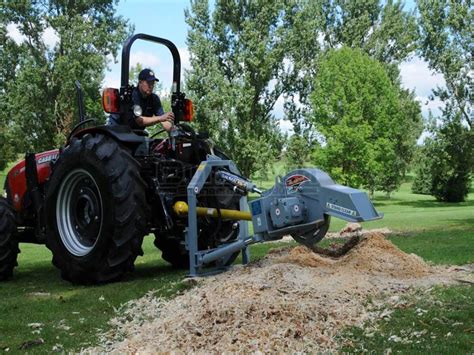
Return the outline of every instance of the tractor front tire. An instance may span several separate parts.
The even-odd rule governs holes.
[[[6,280],[12,277],[14,267],[17,266],[17,256],[20,251],[18,245],[18,241],[15,237],[16,226],[15,217],[15,212],[12,207],[4,197],[0,197],[0,281]]]
[[[52,252],[54,265],[59,268],[63,279],[80,284],[94,284],[111,282],[119,279],[127,272],[133,270],[134,262],[138,255],[143,255],[141,246],[146,230],[147,205],[145,195],[146,185],[141,177],[139,164],[131,155],[114,140],[106,136],[89,134],[79,139],[73,138],[70,143],[60,154],[57,161],[53,164],[51,177],[46,192],[47,230],[47,246]]]
[[[155,238],[154,245],[162,251],[162,259],[164,260],[173,266],[173,268],[180,269],[184,269],[189,268],[189,254],[181,244],[181,240],[168,238],[169,239],[164,239],[159,236],[155,234]]]

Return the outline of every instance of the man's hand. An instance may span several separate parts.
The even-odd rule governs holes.
[[[174,113],[172,112],[168,112],[160,116],[158,116],[158,122],[163,122],[161,123],[167,122],[174,123]]]
[[[172,112],[168,112],[160,116],[152,115],[154,116],[141,116],[136,118],[136,121],[139,126],[144,127],[148,127],[158,123],[160,123],[166,131],[170,131],[174,124],[174,115]]]

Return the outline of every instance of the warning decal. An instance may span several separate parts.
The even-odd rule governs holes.
[[[302,184],[310,180],[308,177],[303,175],[298,174],[296,175],[292,175],[288,177],[285,181],[285,185],[287,190],[287,193],[295,193]]]

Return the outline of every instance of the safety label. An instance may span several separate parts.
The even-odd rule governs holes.
[[[285,181],[285,185],[287,190],[287,193],[295,193],[301,185],[310,180],[308,177],[303,175],[298,174],[296,175],[292,175],[288,177]]]
[[[356,216],[357,214],[357,212],[353,210],[337,205],[327,202],[326,205],[327,208],[343,213],[352,216]]]

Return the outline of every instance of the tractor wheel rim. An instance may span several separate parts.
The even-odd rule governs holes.
[[[79,257],[87,255],[93,249],[97,242],[102,228],[102,221],[103,211],[102,198],[97,183],[91,174],[87,171],[83,169],[75,169],[66,175],[62,181],[59,189],[56,207],[56,218],[58,231],[62,242],[66,249],[72,254]]]

